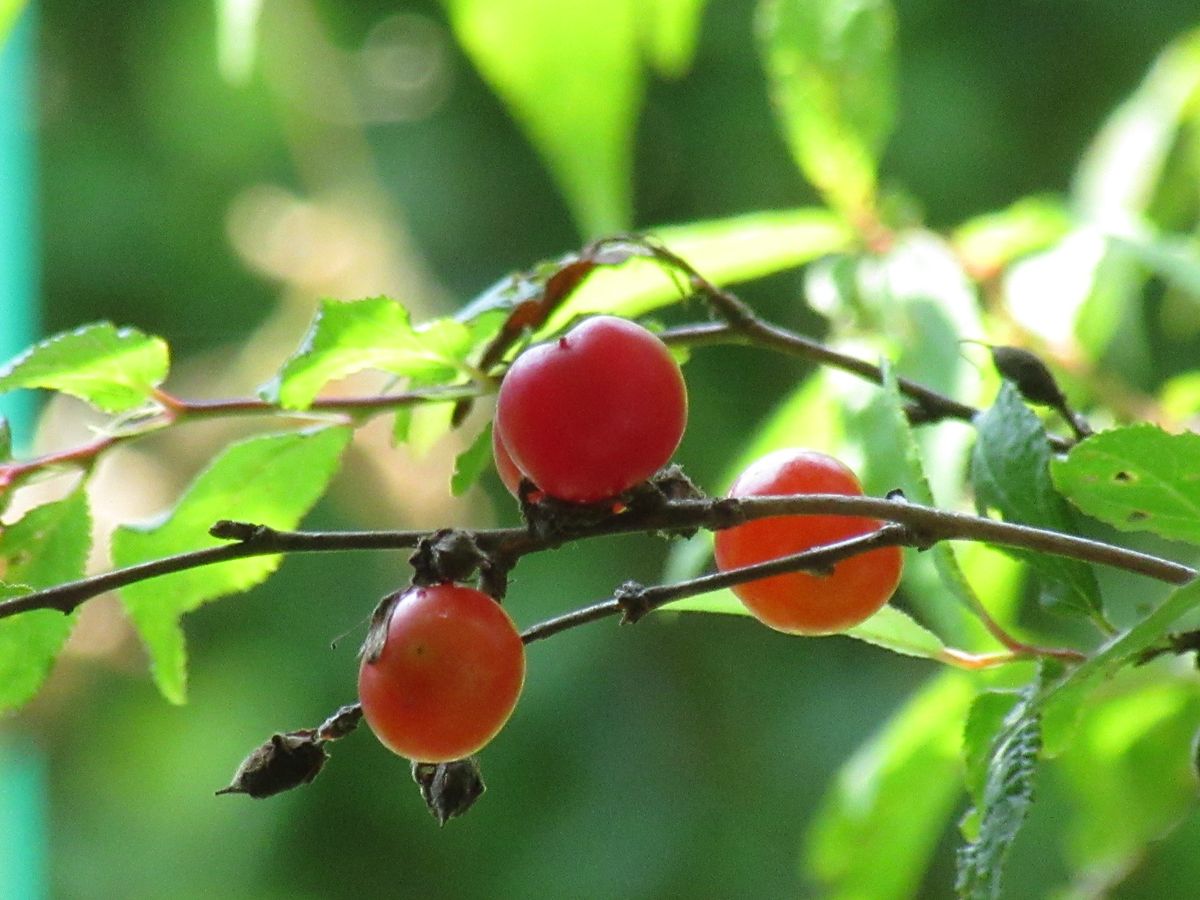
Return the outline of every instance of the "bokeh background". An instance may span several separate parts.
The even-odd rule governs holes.
[[[418,799],[406,767],[363,732],[336,746],[329,767],[311,787],[262,802],[214,796],[246,752],[273,731],[310,726],[353,696],[356,648],[374,600],[408,578],[402,555],[290,559],[265,586],[204,608],[185,620],[191,657],[189,705],[169,707],[146,676],[144,655],[114,600],[92,602],[45,691],[17,718],[0,723],[0,791],[5,794],[0,894],[6,897],[772,897],[813,895],[799,865],[803,834],[836,769],[936,667],[842,639],[792,640],[733,617],[665,616],[625,630],[601,623],[531,647],[526,693],[510,725],[482,757],[490,791],[467,816],[439,830]],[[253,56],[223,42],[215,4],[38,2],[27,9],[4,50],[7,103],[27,77],[34,110],[34,219],[26,223],[36,261],[38,330],[46,334],[102,318],[165,336],[174,348],[173,391],[194,398],[245,394],[267,379],[297,341],[319,297],[395,296],[422,317],[451,311],[503,275],[578,246],[587,237],[528,139],[458,47],[439,3],[266,0]],[[899,0],[899,121],[883,169],[933,227],[945,228],[1031,193],[1064,191],[1095,131],[1169,41],[1200,21],[1194,0],[962,3],[955,0]],[[630,225],[641,227],[817,202],[777,135],[753,38],[753,2],[713,0],[704,9],[692,66],[673,80],[649,74],[634,136]],[[513,523],[517,513],[494,477],[459,501],[444,490],[459,438],[451,436],[420,457],[388,445],[386,428],[366,428],[311,526],[343,527]],[[678,460],[714,491],[747,435],[805,370],[802,363],[720,347],[695,354],[687,369],[693,416]],[[510,607],[521,625],[605,596],[624,578],[658,580],[665,550],[652,540],[624,539],[566,549],[521,564]],[[240,423],[198,426],[115,453],[96,478],[98,527],[157,512]],[[1200,824],[1187,824],[1127,880],[1121,896],[1169,897],[1196,881]],[[1034,823],[1009,865],[1011,897],[1043,896],[1065,878],[1064,862],[1042,849],[1051,821]],[[797,301],[800,279],[788,274],[746,286],[741,294],[780,323],[818,333],[822,322]],[[83,408],[65,403],[46,408],[38,432],[17,431],[26,448],[68,445],[88,435]],[[949,896],[956,836],[950,828],[920,893]]]

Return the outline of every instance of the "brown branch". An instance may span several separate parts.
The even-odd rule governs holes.
[[[649,487],[631,498],[627,509],[574,527],[567,521],[541,535],[534,529],[512,528],[466,532],[482,553],[509,566],[522,556],[560,546],[567,541],[636,532],[682,532],[701,527],[716,531],[759,518],[786,515],[843,515],[867,517],[906,525],[922,547],[941,540],[980,541],[1067,557],[1126,570],[1173,584],[1184,584],[1196,577],[1195,569],[1172,561],[1081,537],[893,500],[860,496],[828,495],[668,500]],[[97,575],[0,602],[0,619],[35,609],[54,609],[68,613],[90,598],[110,590],[163,575],[240,558],[281,553],[356,550],[390,550],[412,548],[434,531],[301,532],[276,530],[262,526],[222,522],[215,525],[212,534],[237,541],[233,544],[193,551]]]

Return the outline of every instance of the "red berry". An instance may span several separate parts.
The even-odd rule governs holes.
[[[515,497],[519,497],[520,482],[524,475],[512,459],[500,437],[499,429],[493,425],[492,434],[492,448],[495,467],[502,482],[509,492]]]
[[[500,731],[514,709],[523,684],[525,668],[524,645],[510,617],[494,599],[473,588],[450,584],[410,588],[394,605],[382,650],[374,661],[363,660],[359,675],[359,697],[365,718],[378,739],[398,755],[417,761],[437,763],[459,759],[477,752]]]
[[[571,502],[589,503],[609,499],[646,479],[669,461],[683,435],[687,414],[686,388],[679,367],[663,342],[642,326],[619,317],[599,316],[587,320],[556,341],[531,348],[516,359],[503,380],[498,398],[496,427],[513,463],[548,495]]]
[[[899,547],[886,547],[843,560],[827,576],[798,572],[769,577],[733,586],[733,591],[753,615],[772,628],[795,634],[822,634],[840,631],[862,622],[886,604],[898,585],[903,558]],[[876,520],[858,517],[814,515],[796,515],[761,519],[715,533],[716,566],[723,571],[774,559],[873,531],[882,524]],[[855,495],[864,493],[854,473],[837,459],[818,452],[792,448],[769,453],[749,466],[735,481],[728,496],[735,497],[821,493]]]

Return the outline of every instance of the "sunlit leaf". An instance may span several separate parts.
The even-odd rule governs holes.
[[[1054,197],[1026,197],[1004,209],[972,218],[953,230],[952,241],[956,251],[972,275],[981,279],[993,276],[1013,261],[1030,253],[1044,249],[1064,237],[1070,228],[1072,220],[1062,200]]]
[[[0,530],[0,599],[6,599],[81,578],[91,544],[91,523],[85,490],[80,485],[66,499],[34,508],[17,522]],[[19,706],[34,695],[51,669],[53,662],[70,634],[76,617],[51,610],[35,610],[0,620],[0,712]]]
[[[1121,679],[1133,686],[1123,685],[1084,706],[1069,753],[1064,753],[1056,762],[1072,792],[1072,813],[1064,829],[1066,853],[1082,879],[1111,878],[1113,873],[1126,871],[1138,862],[1150,842],[1159,840],[1195,808],[1196,780],[1193,758],[1193,737],[1200,714],[1200,700],[1190,680],[1177,679],[1168,681],[1135,677]]]
[[[842,768],[816,816],[806,840],[805,867],[822,885],[820,896],[832,900],[909,898],[915,895],[926,866],[961,791],[961,723],[974,692],[971,681],[959,673],[946,672],[930,680],[871,740],[858,750]]]
[[[169,366],[168,346],[161,338],[149,336],[133,328],[118,328],[110,323],[102,322],[89,325],[45,339],[0,369],[0,393],[19,388],[42,388],[60,391],[82,399],[107,412],[122,412],[147,403],[152,397],[154,390],[166,377]]]
[[[253,69],[259,38],[259,22],[264,0],[217,0],[217,45],[218,67],[223,78],[230,84],[241,85],[248,80]]]
[[[211,537],[207,532],[216,521],[232,518],[284,529],[294,528],[323,493],[353,432],[348,428],[335,427],[251,438],[228,447],[199,474],[168,514],[146,523],[120,526],[113,535],[112,554],[116,566],[126,566],[228,542]],[[154,677],[165,698],[175,703],[184,702],[186,685],[186,656],[180,616],[217,597],[246,590],[264,580],[280,565],[280,555],[247,558],[183,571],[130,585],[121,591],[122,600],[150,654]]]
[[[1109,118],[1086,153],[1077,173],[1074,193],[1077,205],[1085,215],[1116,233],[1127,234],[1143,216],[1152,200],[1184,116],[1200,91],[1200,32],[1193,32],[1176,40],[1162,52],[1140,86]]]
[[[1050,453],[1044,429],[1039,419],[1022,401],[1013,385],[1004,383],[994,405],[976,420],[978,436],[972,460],[971,475],[976,494],[976,504],[981,513],[994,508],[1008,521],[1071,533],[1076,531],[1071,510],[1052,484],[1049,469]],[[1098,613],[1101,607],[1098,585],[1091,567],[1078,561],[1028,551],[1010,550],[1014,554],[1027,561],[1048,583],[1049,599],[1073,610],[1087,614]]]
[[[387,298],[381,297],[351,302],[324,300],[298,351],[283,366],[277,384],[268,388],[277,391],[279,401],[285,408],[300,409],[308,407],[323,387],[331,381],[368,369],[436,381],[449,379],[460,373],[463,360],[472,346],[472,333],[465,324],[450,318],[439,319],[414,327],[405,307]]]
[[[772,95],[789,146],[805,176],[854,222],[874,206],[878,160],[892,127],[894,112],[894,14],[887,0],[769,0],[761,8],[760,29],[763,55]]]
[[[835,216],[824,209],[806,208],[785,211],[756,213],[725,219],[655,229],[651,234],[717,286],[754,279],[803,264],[824,255],[847,248],[854,241],[851,231]],[[545,331],[557,330],[576,316],[591,313],[609,313],[634,318],[677,302],[681,298],[680,282],[657,263],[644,258],[634,258],[620,266],[597,269],[550,319]]]
[[[1200,435],[1193,433],[1169,434],[1150,424],[1144,423],[1094,434],[1073,447],[1066,458],[1052,461],[1051,472],[1056,486],[1074,504],[1087,514],[1125,531],[1150,531],[1163,537],[1200,543]]]
[[[699,0],[617,0],[602,4],[579,0],[544,3],[534,0],[443,0],[457,38],[480,72],[505,103],[544,158],[584,235],[595,236],[630,226],[632,144],[643,88],[643,56],[647,55],[675,76],[687,66],[703,2]]]

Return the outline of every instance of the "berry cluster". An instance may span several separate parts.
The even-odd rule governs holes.
[[[516,358],[502,382],[493,430],[493,452],[498,475],[512,494],[532,499],[543,496],[575,504],[606,503],[641,483],[669,462],[683,435],[687,417],[687,394],[680,368],[663,342],[640,325],[617,317],[599,316],[586,320],[555,341],[532,347]],[[359,694],[364,716],[381,741],[400,756],[424,763],[448,762],[474,754],[497,734],[515,709],[525,672],[524,644],[512,620],[493,598],[473,588],[446,583],[409,588],[389,607],[378,651],[364,656],[359,675]],[[739,584],[732,589],[753,615],[773,629],[796,634],[829,634],[858,624],[886,604],[900,579],[900,548],[886,547],[840,561],[827,573],[793,572]],[[881,524],[869,518],[796,515],[760,519],[716,533],[716,566],[724,572],[874,531]],[[855,474],[835,459],[812,451],[789,449],[769,454],[749,466],[732,485],[730,497],[819,493],[862,495]]]

